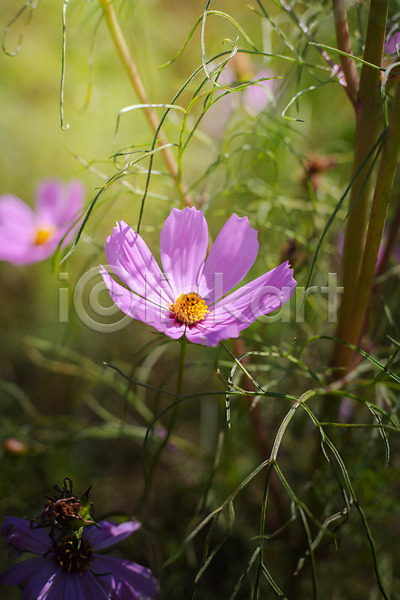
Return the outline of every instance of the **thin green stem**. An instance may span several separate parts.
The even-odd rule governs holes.
[[[180,341],[180,354],[178,374],[177,379],[176,394],[180,396],[182,393],[183,378],[185,362],[186,350],[187,345],[187,341],[186,337],[182,337]]]
[[[187,340],[184,336],[180,341],[180,353],[178,373],[177,377],[176,394],[178,397],[182,395],[183,378],[185,363],[186,350],[187,344]],[[162,449],[166,446],[174,428],[176,423],[179,410],[180,402],[177,402],[173,405],[171,418],[168,427],[167,433],[163,441]]]
[[[144,503],[149,496],[154,472],[160,458],[172,435],[177,419],[181,400],[186,349],[187,344],[187,340],[184,336],[180,342],[180,355],[176,389],[176,394],[177,398],[172,407],[172,412],[166,433],[158,447],[155,453],[155,455],[149,468],[143,463],[144,476],[145,480],[145,490],[139,505]],[[166,412],[170,410],[171,405],[156,416],[150,426],[151,428],[157,420]],[[127,376],[127,379],[132,381],[131,377]],[[146,445],[147,441],[147,434],[144,445]],[[164,390],[157,390],[161,392]]]
[[[157,134],[159,144],[164,147],[162,151],[162,155],[167,168],[174,180],[176,185],[182,196],[183,203],[188,206],[193,206],[193,202],[188,191],[187,185],[182,181],[180,177],[177,163],[164,134],[159,131],[159,120],[150,103],[144,86],[139,74],[135,63],[131,55],[110,0],[99,0],[109,30],[116,49],[133,87],[140,101],[143,105],[143,110],[153,132]]]
[[[316,41],[307,25],[299,18],[291,6],[284,0],[280,0],[280,5],[287,13],[305,35],[311,43],[315,43]],[[317,46],[317,50],[328,64],[333,75],[337,75],[339,70],[339,66],[332,60],[326,50],[319,46]]]
[[[353,166],[353,174],[362,168],[362,172],[354,181],[349,202],[349,214],[345,234],[343,253],[343,294],[336,337],[349,342],[348,334],[353,316],[353,305],[357,287],[363,253],[371,190],[371,178],[368,174],[371,161],[366,159],[378,136],[383,106],[380,90],[380,71],[363,63],[361,72],[359,90],[355,105],[356,117],[356,136]],[[382,58],[389,0],[371,0],[364,58],[369,63],[380,66]],[[348,369],[349,356],[346,347],[337,343],[334,350],[333,367]]]
[[[260,391],[255,381],[251,376],[247,369],[250,364],[250,359],[247,354],[245,345],[241,338],[234,338],[233,344],[237,358],[222,341],[221,344],[228,353],[242,370],[244,377],[241,385],[245,391],[251,391],[252,395],[246,395],[249,411],[249,416],[252,428],[252,434],[254,441],[258,449],[263,460],[268,453],[270,443],[268,433],[268,429],[263,421],[260,403],[254,404],[254,394]],[[277,480],[274,475],[268,483],[268,488],[271,492],[275,503],[277,513],[281,522],[285,521],[285,508],[282,503],[282,499],[277,484]]]

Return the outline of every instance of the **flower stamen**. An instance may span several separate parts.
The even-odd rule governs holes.
[[[69,534],[58,541],[55,545],[55,551],[56,559],[60,566],[70,572],[84,573],[92,563],[93,550],[90,544],[83,537],[79,538],[74,534]]]
[[[44,244],[45,243],[52,237],[54,232],[54,228],[50,227],[41,227],[43,228],[38,228],[36,231],[35,241],[35,245],[39,246]]]
[[[193,325],[203,320],[209,312],[208,307],[203,299],[195,292],[192,292],[187,294],[182,294],[177,298],[173,304],[169,306],[176,319],[181,323],[183,323],[189,326]]]

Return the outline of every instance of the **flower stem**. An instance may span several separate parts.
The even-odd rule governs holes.
[[[337,42],[339,50],[347,53],[348,54],[352,54],[345,4],[344,0],[333,0],[333,9]],[[357,99],[359,84],[359,79],[354,60],[348,57],[349,56],[340,55],[340,59],[343,72],[346,83],[346,92],[354,106]]]
[[[353,164],[353,175],[361,170],[360,174],[356,177],[352,187],[349,205],[349,214],[345,234],[343,253],[343,294],[336,337],[343,340],[351,342],[348,335],[353,317],[353,307],[363,315],[365,306],[354,305],[354,300],[359,282],[360,269],[364,248],[365,235],[368,217],[369,201],[371,193],[371,179],[368,174],[371,168],[372,157],[366,159],[378,136],[383,106],[380,91],[380,71],[367,65],[363,64],[357,98],[354,106],[356,114],[356,137]],[[367,62],[380,66],[382,57],[388,9],[389,0],[371,0],[364,58]],[[351,356],[347,347],[338,343],[334,348],[333,365],[334,369],[343,368],[348,369]]]
[[[185,365],[185,360],[187,341],[186,337],[183,337],[180,341],[180,354],[178,371],[176,388],[176,392],[177,396],[180,396],[182,392],[184,367]],[[163,441],[162,448],[164,448],[167,444],[174,428],[176,423],[179,410],[180,402],[178,397],[177,400],[173,406],[172,411],[171,418],[168,427],[167,434]]]
[[[384,273],[387,268],[390,258],[396,246],[398,235],[400,228],[400,201],[397,206],[395,214],[391,220],[390,224],[390,228],[387,237],[385,246],[379,264],[376,275],[378,277]]]
[[[397,83],[391,116],[385,139],[374,195],[360,273],[353,304],[353,308],[346,341],[356,344],[361,333],[364,314],[368,307],[375,274],[378,255],[394,179],[400,147],[400,84]],[[350,355],[346,360],[347,365],[351,359],[351,353],[350,348],[344,347]]]
[[[116,49],[128,75],[130,81],[140,101],[143,105],[143,109],[147,119],[153,132],[157,135],[159,144],[162,146],[168,145],[168,141],[163,133],[159,131],[159,120],[148,99],[146,91],[128,47],[110,0],[99,0],[109,30]],[[166,166],[174,181],[182,197],[183,203],[188,206],[193,206],[193,202],[190,196],[187,186],[180,176],[178,166],[170,147],[165,147],[162,151],[162,155]]]
[[[246,396],[249,412],[249,416],[252,429],[252,437],[263,461],[268,455],[272,441],[269,439],[268,430],[263,420],[260,403],[253,405],[254,395]],[[275,503],[277,523],[282,524],[285,522],[285,508],[280,491],[280,486],[277,477],[276,472],[273,470],[268,477],[270,491]],[[241,338],[233,338],[233,345],[236,356],[230,352],[229,348],[225,344],[221,343],[224,348],[233,359],[238,359],[243,366],[247,368],[250,363],[249,357],[245,356],[246,350],[245,344]],[[241,384],[245,391],[253,392],[257,391],[256,386],[246,377],[242,377],[243,380]]]
[[[179,367],[178,371],[176,391],[177,395],[181,395],[182,391],[183,377],[185,362],[186,349],[187,345],[187,340],[184,336],[180,341],[180,352]]]
[[[170,419],[167,427],[165,437],[164,435],[156,451],[152,463],[149,467],[145,467],[145,489],[139,504],[140,507],[145,503],[150,493],[154,472],[157,465],[164,450],[167,446],[170,439],[176,423],[178,415],[180,403],[180,396],[182,392],[183,376],[185,362],[185,358],[187,342],[186,338],[183,338],[180,343],[180,355],[178,372],[176,389],[176,393],[178,396],[172,406]],[[169,410],[171,407],[169,407],[165,410]],[[161,414],[164,414],[164,409]]]

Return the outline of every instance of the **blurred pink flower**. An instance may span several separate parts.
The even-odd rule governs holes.
[[[16,265],[25,265],[44,260],[53,254],[61,240],[66,235],[63,245],[71,241],[75,229],[74,225],[79,216],[79,212],[82,208],[85,192],[83,184],[78,180],[71,181],[67,186],[55,179],[43,180],[37,188],[35,210],[31,209],[25,202],[13,195],[7,194],[0,197],[0,260],[4,260]]]
[[[400,31],[397,31],[390,35],[388,35],[386,39],[384,48],[387,55],[400,55]]]
[[[264,69],[254,74],[252,65],[246,61],[243,65],[243,60],[239,62],[232,59],[220,74],[217,80],[220,89],[214,90],[214,103],[210,110],[202,118],[202,128],[215,139],[223,133],[231,116],[240,104],[253,116],[257,116],[269,106],[274,104],[279,93],[279,79],[272,70]],[[233,90],[241,85],[247,86],[238,93],[234,91],[227,93],[229,87]]]
[[[276,90],[277,80],[272,70],[262,70],[257,72],[253,79],[254,82],[243,92],[243,103],[245,107],[249,112],[257,114],[261,113],[268,105],[274,102],[274,93]]]
[[[175,340],[185,335],[189,341],[215,347],[220,340],[238,337],[241,330],[247,328],[259,317],[279,309],[293,294],[296,284],[287,261],[229,294],[225,295],[244,278],[256,259],[259,247],[256,230],[250,227],[247,217],[239,218],[235,213],[230,217],[219,233],[206,259],[208,240],[208,228],[204,215],[197,209],[187,207],[183,210],[173,209],[163,225],[160,238],[160,250],[163,274],[143,239],[124,222],[119,222],[107,239],[106,252],[108,263],[112,270],[127,287],[120,286],[102,266],[101,273],[114,303],[126,314],[151,325]]]

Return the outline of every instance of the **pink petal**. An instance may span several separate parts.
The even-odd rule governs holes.
[[[140,528],[141,524],[137,520],[133,519],[119,524],[106,521],[100,521],[98,524],[99,527],[94,526],[84,529],[84,535],[91,543],[96,550],[100,550],[114,545],[127,538]]]
[[[121,311],[135,319],[139,320],[152,326],[159,331],[164,333],[174,339],[180,338],[184,332],[184,326],[180,324],[177,326],[171,317],[169,308],[164,304],[157,304],[152,301],[147,300],[128,290],[116,282],[107,272],[102,265],[100,272],[112,299]]]
[[[45,554],[51,547],[51,542],[48,531],[46,529],[38,528],[31,528],[29,520],[24,519],[17,517],[12,517],[6,516],[1,531],[2,535],[6,537],[7,542],[16,548],[23,551],[27,551],[39,554]]]
[[[198,289],[207,250],[208,238],[208,230],[206,221],[203,214],[195,208],[186,207],[182,210],[172,209],[163,226],[160,238],[160,249],[161,259],[165,275],[174,293],[174,300],[182,293],[189,293]]]
[[[195,326],[186,330],[186,337],[190,342],[210,346],[217,346],[220,341],[226,339],[237,338],[241,332],[237,322],[233,321],[230,323],[214,323],[210,320],[205,319],[203,322],[199,323]]]
[[[82,207],[85,195],[85,190],[83,184],[78,180],[73,180],[67,186],[55,179],[50,179],[42,182],[37,189],[36,208],[39,224],[52,224],[57,226],[72,225]]]
[[[204,268],[201,283],[201,292],[207,304],[213,303],[223,296],[243,279],[253,264],[257,256],[259,245],[257,239],[257,231],[250,227],[248,217],[240,218],[234,213],[225,224],[219,233],[211,249]]]
[[[213,319],[220,323],[224,322],[228,323],[236,321],[240,329],[247,327],[256,320],[259,316],[267,314],[280,308],[293,295],[296,283],[293,277],[293,270],[289,268],[288,260],[280,265],[242,287],[225,298],[217,302],[210,314],[210,320]]]
[[[35,216],[32,210],[21,200],[15,196],[11,195],[5,195],[0,198],[0,260],[6,260],[14,264],[27,264],[31,262],[35,262],[31,255],[31,249],[35,235]]]
[[[0,241],[0,260],[3,260],[19,266],[32,264],[46,259],[53,254],[56,246],[52,245],[44,244],[40,246],[31,245],[31,246],[22,246],[17,247],[9,245],[2,245]]]
[[[296,283],[293,277],[293,271],[289,267],[288,260],[280,265],[244,286],[216,303],[210,310],[210,314],[200,323],[186,332],[186,336],[190,341],[211,346],[216,346],[220,340],[238,336],[240,331],[248,327],[260,316],[277,310],[293,295]]]
[[[84,184],[80,180],[74,179],[69,182],[67,186],[67,199],[68,197],[67,205],[68,209],[65,218],[65,222],[73,221],[77,218],[78,214],[83,208],[84,203],[86,195],[86,190]]]
[[[2,234],[9,230],[13,232],[18,232],[19,235],[23,235],[27,239],[31,239],[32,234],[35,224],[35,216],[31,208],[27,204],[17,197],[13,195],[5,195],[0,197],[0,226]]]
[[[173,303],[175,298],[158,265],[142,238],[128,226],[125,222],[121,221],[113,230],[112,235],[107,238],[106,249],[107,260],[109,265],[122,281],[137,294],[158,304],[162,303],[165,307],[169,303]]]

